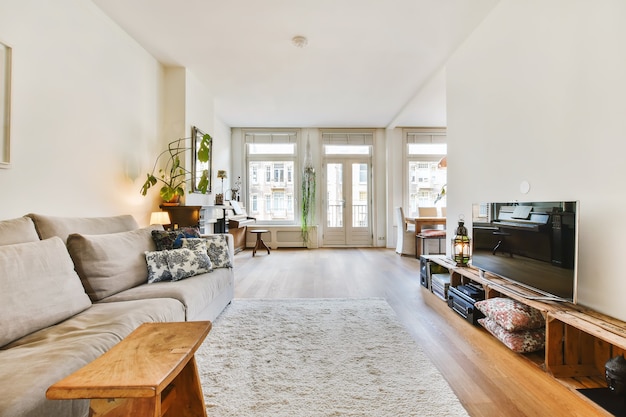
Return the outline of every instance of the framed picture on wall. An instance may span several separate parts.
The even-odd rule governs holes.
[[[191,171],[192,179],[191,183],[192,191],[198,193],[199,191],[198,185],[204,171],[207,171],[208,182],[207,193],[211,193],[212,189],[212,139],[210,140],[209,147],[209,156],[208,161],[203,162],[198,159],[198,151],[205,133],[200,130],[196,126],[192,126],[191,136],[192,146],[192,167]]]
[[[0,42],[0,131],[0,168],[6,168],[10,167],[10,118],[11,96],[11,55],[12,49],[4,43]]]

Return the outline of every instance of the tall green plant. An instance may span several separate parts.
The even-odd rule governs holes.
[[[309,235],[311,223],[314,220],[316,184],[316,176],[315,169],[311,166],[305,166],[302,179],[302,206],[301,229],[303,240],[306,246],[309,241]]]

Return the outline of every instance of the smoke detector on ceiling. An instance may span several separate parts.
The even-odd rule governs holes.
[[[306,37],[299,35],[292,37],[292,42],[296,47],[301,48],[305,47],[307,45],[308,41]]]

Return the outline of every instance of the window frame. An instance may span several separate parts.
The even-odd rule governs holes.
[[[406,217],[418,217],[418,207],[424,207],[423,202],[426,198],[427,204],[433,201],[432,196],[438,194],[442,188],[447,184],[447,172],[446,179],[443,184],[433,184],[430,191],[424,191],[426,187],[420,188],[418,186],[414,193],[411,188],[413,183],[418,185],[419,181],[419,172],[412,172],[411,168],[412,162],[423,162],[429,165],[428,170],[432,171],[434,167],[447,155],[447,135],[446,128],[408,128],[403,130],[403,152],[404,156],[403,179],[403,205]],[[409,147],[413,144],[446,145],[446,153],[418,154],[413,154],[409,153]],[[433,173],[429,172],[425,182],[434,182]],[[446,208],[447,204],[444,195],[443,204],[431,204],[437,207]],[[427,198],[419,197],[425,193],[432,198]],[[415,174],[415,181],[411,182],[412,174]]]
[[[273,209],[274,201],[274,194],[269,187],[263,185],[263,178],[270,184],[278,184],[283,196],[283,207],[280,211],[286,213],[286,218],[269,219],[257,217],[257,225],[299,225],[298,207],[295,203],[299,198],[300,189],[297,185],[297,175],[299,171],[300,149],[299,142],[300,134],[299,130],[289,129],[246,129],[242,131],[244,146],[244,160],[246,175],[249,176],[253,175],[252,170],[257,169],[256,182],[248,181],[244,191],[246,201],[252,202],[247,214],[252,216],[269,215]],[[250,144],[293,144],[293,153],[251,153]],[[279,183],[275,177],[277,170],[282,171],[282,179]],[[263,166],[254,165],[254,162],[265,162],[270,163]],[[250,190],[255,187],[266,187],[254,193]],[[290,199],[293,203],[290,207],[287,203]],[[283,164],[279,169],[278,164]]]

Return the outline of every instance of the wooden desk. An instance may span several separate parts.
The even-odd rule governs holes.
[[[419,217],[417,218],[406,218],[406,223],[413,223],[415,226],[415,232],[416,236],[420,234],[424,225],[446,225],[447,217]],[[421,253],[421,248],[417,241],[416,237],[416,256],[419,260]]]
[[[201,386],[198,375],[194,354],[211,329],[211,321],[197,322],[149,323],[143,324],[103,355],[72,374],[49,387],[46,394],[47,399],[90,399],[90,416],[96,417],[115,416],[159,417],[166,416],[194,417],[207,415]]]

